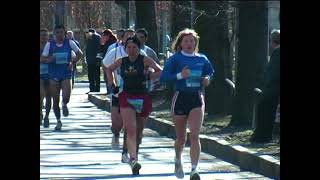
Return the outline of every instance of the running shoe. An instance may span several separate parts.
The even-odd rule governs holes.
[[[128,153],[123,153],[122,155],[121,162],[124,163],[129,163],[130,159],[129,158]]]
[[[57,124],[55,128],[56,131],[60,131],[62,126],[62,124],[60,120],[57,122]]]
[[[141,165],[135,160],[134,160],[130,162],[130,165],[132,170],[132,174],[135,175],[139,175],[139,170],[141,169]]]
[[[63,105],[62,108],[63,112],[63,116],[65,116],[65,117],[69,115],[69,113],[67,105]]]
[[[117,138],[114,134],[112,139],[111,146],[114,151],[115,150],[119,149],[119,135]]]
[[[42,125],[43,116],[44,115],[40,114],[40,125]]]
[[[182,164],[181,160],[177,160],[175,157],[175,171],[174,169],[175,176],[178,178],[182,178],[180,179],[184,178],[184,173]]]
[[[190,176],[190,180],[200,180],[200,176],[197,170],[195,169],[191,171]]]
[[[44,120],[43,126],[44,128],[48,128],[49,126],[49,121],[48,117],[45,117]]]

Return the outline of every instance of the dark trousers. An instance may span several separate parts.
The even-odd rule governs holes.
[[[100,92],[100,64],[88,64],[88,75],[90,92]]]
[[[262,98],[258,105],[257,110],[257,121],[256,128],[253,135],[254,136],[259,139],[263,139],[267,138],[268,139],[272,139],[272,135],[274,123],[275,121],[277,106],[279,102],[279,98],[278,94],[273,96],[263,97]]]

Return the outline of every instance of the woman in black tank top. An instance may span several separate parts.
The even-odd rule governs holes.
[[[119,100],[120,110],[121,116],[124,122],[124,127],[127,133],[127,147],[129,152],[130,158],[130,164],[134,175],[139,173],[141,166],[137,161],[138,159],[137,155],[138,149],[142,139],[142,134],[145,121],[151,112],[152,107],[151,98],[147,95],[147,91],[145,83],[146,79],[145,69],[149,68],[153,68],[156,72],[150,74],[148,78],[152,79],[159,78],[162,68],[151,59],[145,56],[139,55],[140,49],[140,44],[139,40],[135,37],[131,37],[127,39],[125,45],[125,49],[128,56],[117,60],[107,68],[108,85],[115,87],[114,86],[114,78],[112,73],[115,69],[120,68],[121,72],[120,74],[123,81],[122,90],[122,91],[119,95]]]
[[[120,75],[123,79],[123,91],[124,91],[131,94],[144,94],[148,91],[147,90],[145,83],[146,79],[147,79],[145,74],[144,71],[144,56],[143,56],[139,54],[135,61],[132,62],[129,58],[130,57],[126,57],[122,58],[121,71]]]

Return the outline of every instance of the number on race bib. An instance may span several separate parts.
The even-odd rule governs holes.
[[[200,87],[200,81],[202,73],[202,71],[196,70],[192,70],[190,71],[190,75],[186,80],[186,86],[189,87]]]
[[[56,64],[67,64],[68,62],[68,53],[62,52],[64,53],[55,53],[53,54],[55,58],[56,62]]]

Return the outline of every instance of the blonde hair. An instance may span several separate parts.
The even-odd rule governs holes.
[[[196,45],[195,43],[195,48],[194,52],[196,53],[200,50],[198,48],[199,46],[199,41],[200,37],[198,35],[195,31],[195,30],[187,28],[185,28],[185,29],[179,32],[176,38],[172,44],[172,47],[171,48],[173,52],[179,51],[181,50],[181,46],[180,45],[184,36],[191,35],[194,37],[195,41]]]

